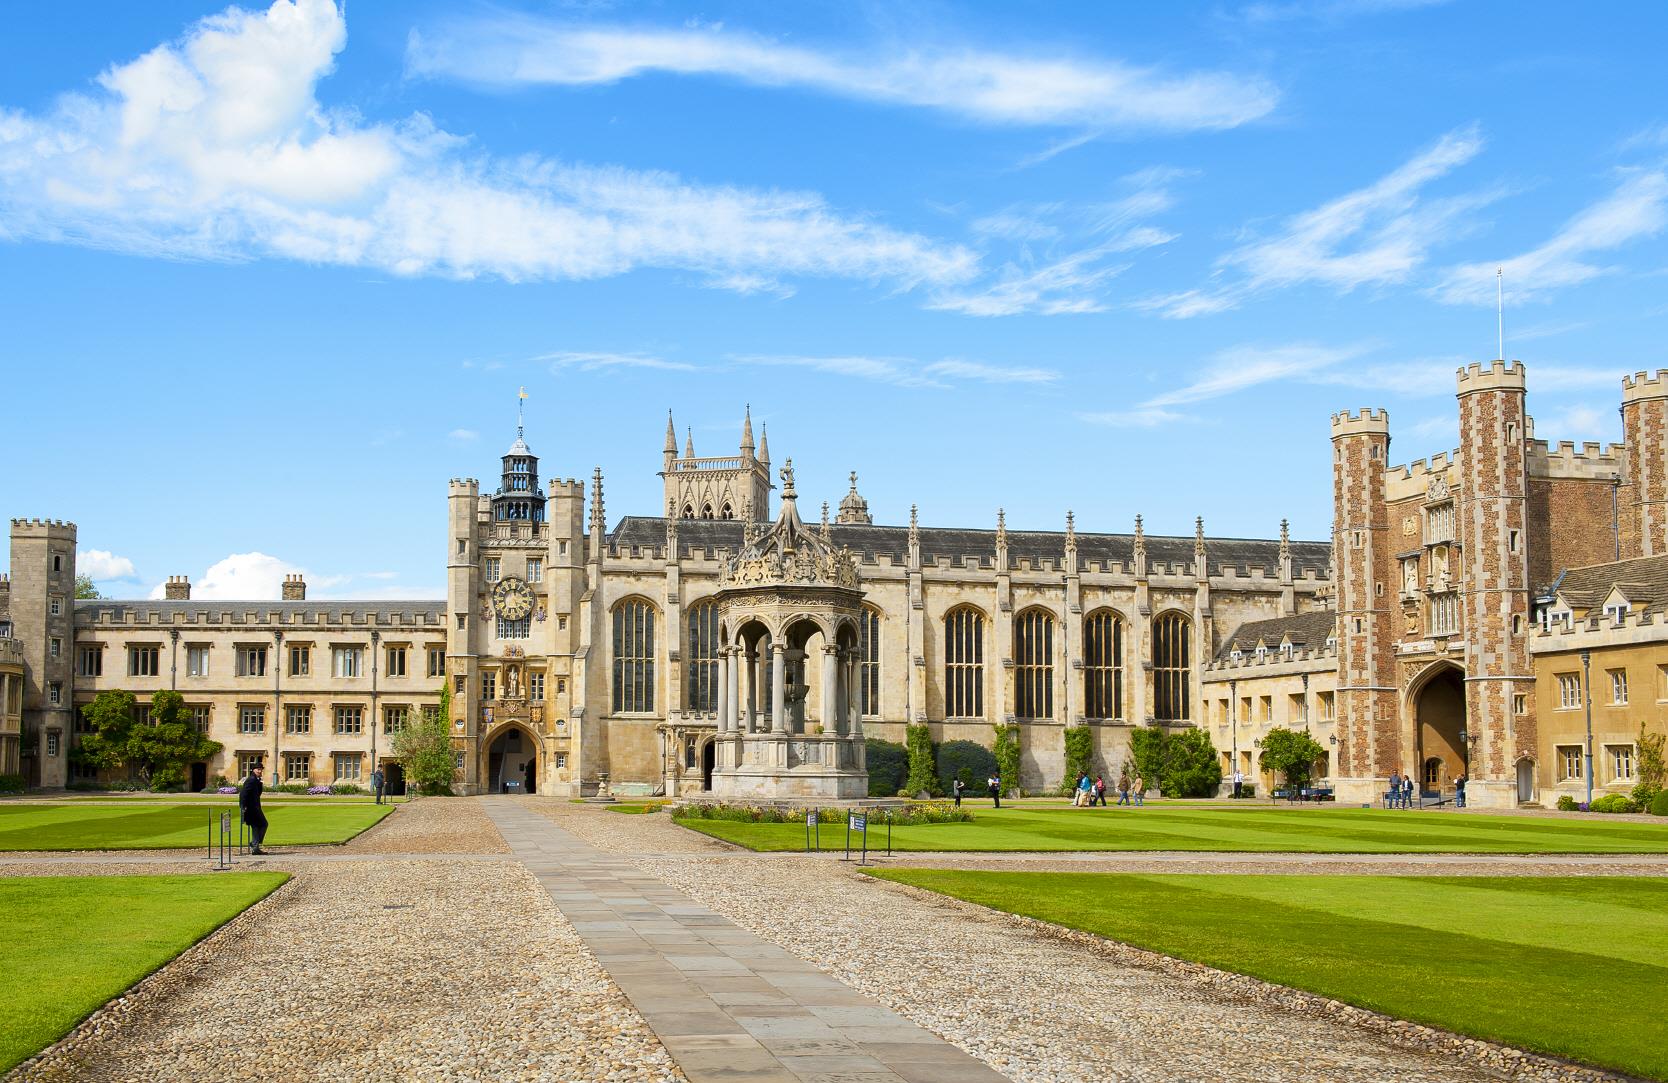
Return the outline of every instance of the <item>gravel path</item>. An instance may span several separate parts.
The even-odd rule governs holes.
[[[384,863],[368,862],[309,865],[292,882],[84,1023],[71,1036],[7,1078],[34,1082],[179,1080],[556,1080],[595,1083],[682,1081],[682,1074],[556,910],[547,892],[520,866],[436,861]]]
[[[392,815],[346,843],[343,850],[359,853],[412,854],[474,853],[508,853],[509,849],[478,801],[466,799],[424,798],[399,804]]]

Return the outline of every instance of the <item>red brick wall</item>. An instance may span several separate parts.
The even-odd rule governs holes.
[[[1561,569],[1607,562],[1616,559],[1616,539],[1613,518],[1613,497],[1618,515],[1622,505],[1613,483],[1602,479],[1558,478],[1530,478],[1528,488],[1529,582],[1536,590],[1551,583]]]

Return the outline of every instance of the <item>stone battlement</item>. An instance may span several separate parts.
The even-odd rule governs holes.
[[[1357,415],[1348,411],[1333,414],[1331,420],[1332,438],[1337,439],[1345,436],[1369,434],[1389,435],[1389,411],[1385,409],[1362,408]]]
[[[1622,400],[1624,404],[1649,399],[1668,398],[1668,369],[1659,369],[1654,376],[1650,376],[1643,370],[1633,376],[1623,378],[1623,393]]]
[[[1462,395],[1490,390],[1516,390],[1521,391],[1526,389],[1526,371],[1521,361],[1506,362],[1502,360],[1494,360],[1485,369],[1481,363],[1474,363],[1457,371],[1457,382],[1458,394]]]
[[[449,490],[453,495],[474,494],[479,493],[479,483],[477,478],[452,478],[449,482]]]
[[[1530,475],[1536,477],[1597,479],[1608,480],[1622,471],[1625,463],[1625,445],[1618,443],[1606,445],[1596,441],[1585,441],[1578,448],[1574,441],[1560,441],[1555,448],[1546,440],[1531,440],[1528,445],[1528,468]]]
[[[13,534],[30,535],[61,536],[66,534],[73,535],[76,529],[75,522],[51,519],[29,518],[12,518],[11,523]]]

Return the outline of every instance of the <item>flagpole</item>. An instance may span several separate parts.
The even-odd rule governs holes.
[[[1497,267],[1497,322],[1499,358],[1504,362],[1505,354],[1503,343],[1503,267]]]

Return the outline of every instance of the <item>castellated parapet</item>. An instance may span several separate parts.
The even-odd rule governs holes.
[[[1496,390],[1526,390],[1526,371],[1521,361],[1506,362],[1502,360],[1495,360],[1485,369],[1481,363],[1474,363],[1457,371],[1457,394],[1461,396],[1483,391]]]
[[[1578,449],[1574,441],[1560,441],[1555,448],[1546,440],[1532,440],[1527,443],[1528,470],[1531,477],[1542,478],[1572,478],[1609,481],[1622,473],[1626,464],[1625,444],[1619,443],[1604,444],[1594,441],[1583,442]]]
[[[1390,431],[1390,420],[1388,410],[1382,409],[1362,408],[1357,415],[1347,411],[1332,415],[1331,422],[1332,439],[1346,436],[1374,434],[1388,436]]]
[[[1633,376],[1623,378],[1623,404],[1650,399],[1661,399],[1668,398],[1668,369],[1659,369],[1653,377],[1642,371]]]

